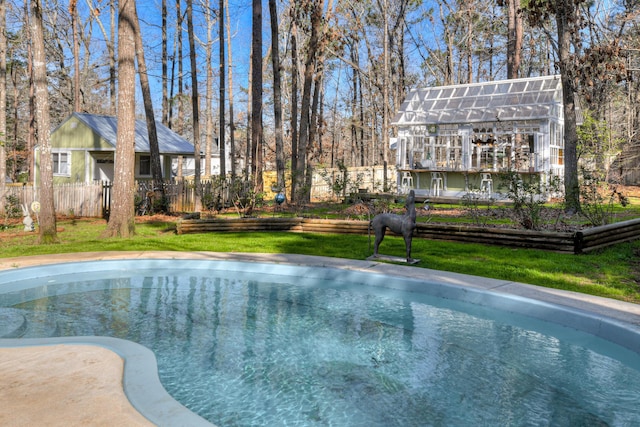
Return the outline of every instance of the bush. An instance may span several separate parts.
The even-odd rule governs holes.
[[[618,190],[618,186],[606,182],[603,174],[583,168],[581,168],[581,181],[580,185],[581,203],[581,213],[593,227],[607,224],[612,222],[614,215],[614,206],[616,202],[625,207],[629,204],[628,198]]]
[[[483,195],[477,191],[470,191],[462,197],[461,203],[464,209],[475,225],[482,227],[487,227],[490,216],[488,214],[494,203],[494,199],[490,197],[483,197]]]
[[[13,219],[22,217],[22,206],[21,208],[19,197],[15,195],[7,195],[5,198],[6,201],[5,206],[5,217]]]
[[[237,212],[240,217],[248,217],[252,215],[254,208],[261,206],[264,202],[264,193],[255,190],[251,182],[239,180],[236,180],[232,182],[230,190],[231,194],[231,200]]]
[[[548,184],[540,181],[538,176],[526,176],[524,177],[515,171],[508,171],[499,175],[500,181],[499,188],[507,190],[504,194],[513,204],[513,208],[510,210],[513,221],[525,229],[540,230],[543,224],[543,205],[546,203],[547,195],[558,191],[560,187],[560,181],[558,177],[553,177]]]

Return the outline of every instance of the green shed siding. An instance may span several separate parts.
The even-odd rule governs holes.
[[[81,113],[73,113],[70,117],[59,125],[51,134],[51,151],[54,157],[54,171],[53,182],[57,184],[83,182],[91,182],[95,180],[113,181],[114,177],[114,158],[116,149],[117,131],[117,118],[108,116],[96,115]],[[172,176],[172,160],[180,156],[193,157],[193,145],[188,141],[161,124],[157,123],[161,160],[164,178],[169,180]],[[135,175],[136,179],[149,179],[151,175],[148,162],[145,162],[144,174],[140,174],[140,156],[149,156],[148,134],[146,130],[146,122],[137,119],[135,140],[136,148]],[[35,151],[36,175],[39,171],[41,150],[37,146]],[[64,161],[70,162],[67,168],[62,165]],[[55,153],[67,153],[69,156],[60,156]]]
[[[102,150],[116,150],[113,146],[103,139],[90,128],[75,117],[72,117],[51,134],[51,146],[62,149],[65,148],[72,148]]]
[[[70,154],[71,166],[69,176],[62,175],[54,173],[54,184],[70,183],[81,182],[85,182],[85,151],[79,150],[71,150],[57,149],[52,149],[52,152],[66,152]]]

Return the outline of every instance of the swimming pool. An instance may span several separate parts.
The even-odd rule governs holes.
[[[272,425],[286,422],[293,425],[360,425],[471,424],[505,425],[530,420],[544,425],[569,423],[621,425],[636,424],[640,419],[640,357],[637,352],[637,332],[618,323],[575,310],[430,279],[392,276],[351,269],[256,262],[139,259],[62,264],[0,273],[0,312],[7,320],[0,336],[18,338],[88,335],[108,336],[134,341],[155,351],[161,383],[178,402],[218,425]],[[576,329],[582,329],[628,344],[627,348]],[[570,328],[539,319],[546,318],[574,327]]]

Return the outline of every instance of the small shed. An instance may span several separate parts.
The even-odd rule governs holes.
[[[564,172],[563,108],[561,78],[555,75],[549,76],[416,89],[409,93],[392,122],[398,129],[398,136],[393,142],[397,151],[398,188],[405,192],[413,188],[418,196],[460,198],[474,190],[487,197],[500,198],[497,179],[500,172],[513,171],[544,183],[554,175],[562,179]]]
[[[114,160],[117,138],[117,117],[74,112],[51,133],[51,146],[53,161],[54,183],[58,184],[79,182],[112,181],[114,176]],[[193,144],[157,121],[156,125],[163,177],[169,180],[172,176],[172,165],[179,157],[194,158]],[[151,164],[150,147],[146,121],[137,119],[135,125],[135,179],[151,179]],[[39,150],[36,150],[36,160],[39,165]]]

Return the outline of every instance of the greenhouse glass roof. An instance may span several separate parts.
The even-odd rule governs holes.
[[[562,110],[562,89],[560,76],[539,77],[487,82],[471,84],[435,87],[411,90],[393,121],[393,125],[452,124],[459,124],[496,121],[561,118]]]

